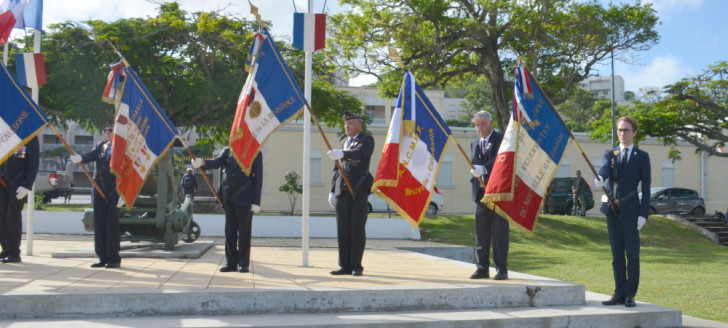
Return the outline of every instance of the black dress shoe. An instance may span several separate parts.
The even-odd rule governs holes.
[[[0,260],[5,259],[8,255],[9,254],[5,251],[1,251],[0,254]]]
[[[226,266],[219,269],[219,272],[233,272],[237,271],[237,266]]]
[[[244,266],[239,268],[238,272],[243,273],[248,273],[249,271],[249,266]]]
[[[357,270],[353,270],[352,273],[353,276],[362,276],[363,274],[363,270],[359,269]]]
[[[606,301],[603,301],[602,304],[608,306],[622,304],[626,303],[625,302],[625,297],[621,295],[613,295],[610,300]]]
[[[492,279],[497,280],[506,280],[508,279],[508,275],[507,272],[503,271],[505,272],[500,272],[496,274],[496,276]]]
[[[629,296],[625,298],[624,305],[627,307],[635,307],[636,305],[636,303],[634,299],[634,296]]]
[[[107,263],[102,261],[100,261],[95,263],[94,263],[89,267],[94,268],[105,267]]]
[[[4,263],[17,263],[21,262],[21,258],[18,256],[10,256],[6,258],[3,258],[2,261]]]
[[[352,271],[350,270],[345,270],[342,268],[338,269],[340,270],[332,271],[329,273],[332,275],[348,275],[352,274]]]
[[[477,270],[477,271],[473,273],[470,277],[470,279],[486,279],[490,277],[489,274],[489,272],[485,270]]]
[[[105,267],[108,269],[117,268],[121,267],[120,266],[120,263],[107,263]]]

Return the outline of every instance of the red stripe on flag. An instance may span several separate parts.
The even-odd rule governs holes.
[[[111,156],[110,166],[118,175],[116,180],[117,182],[117,190],[124,198],[127,203],[132,203],[141,187],[143,181],[136,170],[134,168],[133,160],[124,154],[126,149],[126,139],[123,138],[115,134],[112,144],[112,153],[121,153],[125,156]]]
[[[47,79],[45,67],[44,62],[44,58],[42,53],[36,53],[32,56],[34,57],[34,62],[37,79],[37,86],[41,86],[47,83]]]
[[[543,197],[540,196],[535,192],[518,177],[514,178],[514,184],[515,189],[513,194],[515,198],[511,201],[501,201],[495,202],[495,205],[505,212],[510,219],[518,223],[530,231],[533,231]]]
[[[0,14],[0,44],[4,44],[6,43],[13,28],[16,22],[16,19],[12,12],[9,10],[4,13]]]
[[[231,150],[238,154],[241,161],[242,166],[245,167],[250,168],[254,159],[256,154],[260,147],[260,145],[256,138],[254,138],[248,126],[242,118],[242,125],[239,127],[242,131],[242,137],[230,142],[230,146]]]
[[[430,198],[430,192],[402,165],[399,166],[402,174],[399,178],[399,184],[395,187],[378,187],[380,192],[385,195],[395,203],[399,205],[401,211],[411,218],[418,226],[419,221],[427,207],[426,205]]]
[[[386,143],[382,152],[382,156],[380,161],[376,172],[375,181],[382,180],[397,180],[397,169],[399,165],[398,160],[399,162],[399,144],[395,143]]]
[[[318,50],[325,47],[326,31],[326,14],[315,14],[315,33],[314,46],[314,50]]]

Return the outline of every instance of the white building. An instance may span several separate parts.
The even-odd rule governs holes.
[[[590,76],[585,80],[580,82],[579,87],[592,92],[595,98],[603,98],[611,101],[611,95],[612,81],[611,76]],[[615,100],[618,105],[624,105],[629,103],[625,99],[624,79],[619,75],[615,75],[614,78]]]

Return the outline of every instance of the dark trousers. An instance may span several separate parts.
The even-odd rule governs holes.
[[[20,256],[20,249],[22,229],[22,210],[24,201],[16,199],[16,193],[0,186],[0,245],[8,257],[15,258]]]
[[[248,267],[250,263],[251,233],[252,229],[252,217],[251,206],[236,206],[233,204],[228,204],[226,207],[225,235],[226,239],[225,248],[225,254],[227,262],[227,266],[232,267],[238,266],[243,267]]]
[[[122,261],[119,254],[120,250],[120,238],[121,236],[119,218],[119,210],[116,206],[119,198],[117,192],[107,194],[106,200],[99,195],[94,195],[94,230],[95,252],[101,262],[114,264],[118,264]]]
[[[348,191],[343,191],[337,198],[336,208],[337,226],[337,235],[339,255],[339,265],[344,271],[363,270],[362,260],[366,242],[366,234],[365,227],[368,215],[367,191],[364,190],[357,193],[353,200]]]
[[[490,265],[489,259],[491,243],[493,248],[493,259],[497,272],[507,272],[507,259],[509,248],[509,225],[508,221],[483,204],[478,201],[475,211],[476,235],[476,266],[478,270],[488,270]]]
[[[635,296],[638,288],[640,271],[639,256],[640,240],[637,228],[637,217],[632,217],[628,218],[609,215],[607,218],[607,224],[612,254],[612,263],[615,285],[615,295],[630,296]],[[625,263],[625,253],[627,261]]]

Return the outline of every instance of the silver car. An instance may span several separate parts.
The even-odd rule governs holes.
[[[377,194],[373,193],[368,196],[368,204],[369,212],[387,212],[394,211],[389,205],[389,204],[382,199],[377,195]],[[435,187],[428,207],[426,213],[428,215],[434,215],[441,211],[444,206],[444,201],[437,187]]]
[[[650,189],[650,214],[690,214],[696,216],[703,216],[705,213],[705,204],[703,199],[696,190],[676,187],[655,187]]]

